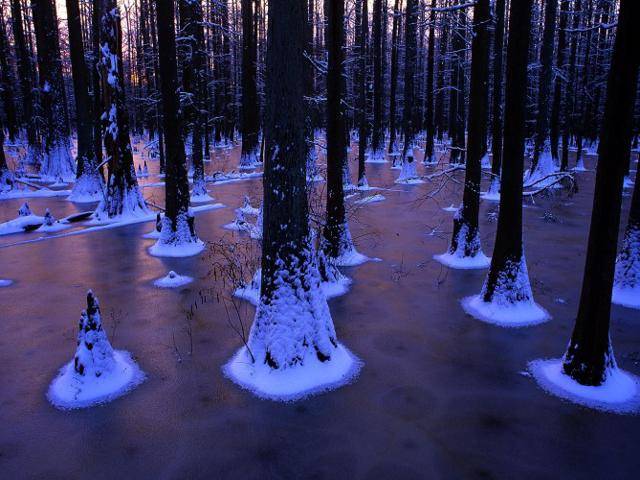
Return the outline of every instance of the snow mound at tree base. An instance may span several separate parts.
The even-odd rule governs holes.
[[[612,303],[623,306],[629,308],[640,309],[640,286],[633,288],[625,288],[614,286],[612,296]]]
[[[160,237],[154,246],[149,247],[148,251],[150,255],[158,257],[165,257],[178,258],[194,256],[200,254],[205,248],[205,243],[199,239],[191,242],[177,243],[164,243]]]
[[[234,296],[247,301],[257,307],[259,303],[261,284],[261,269],[257,269],[250,283],[240,287],[234,291]],[[342,275],[335,281],[320,281],[320,288],[324,294],[327,300],[333,298],[343,295],[347,293],[352,283],[352,279],[346,276]]]
[[[191,193],[190,200],[191,203],[206,203],[214,200],[213,196],[212,198],[208,193]]]
[[[282,402],[291,402],[303,399],[309,396],[336,389],[354,381],[363,366],[363,362],[352,353],[343,344],[339,343],[333,351],[329,361],[322,362],[313,356],[308,356],[302,365],[276,370],[261,362],[253,363],[246,347],[242,347],[222,369],[225,376],[238,385],[260,398],[270,400]]]
[[[360,253],[354,248],[347,250],[343,250],[341,254],[336,258],[334,262],[336,266],[347,267],[360,265],[369,261],[375,261],[373,262],[381,261],[381,259],[373,257],[369,257],[365,255]]]
[[[8,279],[0,279],[0,288],[5,287],[7,287],[13,284],[13,281]]]
[[[173,271],[170,271],[166,276],[158,279],[154,281],[154,286],[161,288],[175,288],[191,283],[193,280],[193,278],[188,276],[180,275]]]
[[[114,351],[115,368],[111,371],[103,373],[100,377],[79,375],[75,372],[73,360],[62,367],[58,375],[51,384],[47,393],[47,398],[55,407],[63,410],[83,408],[106,403],[131,391],[145,380],[146,376],[132,358],[130,353],[125,351]]]
[[[433,258],[440,263],[450,268],[457,269],[481,269],[488,268],[491,262],[491,258],[486,256],[481,250],[474,257],[465,256],[460,256],[457,254],[453,254],[448,252],[443,254],[434,255]]]
[[[506,305],[503,303],[492,302],[494,303],[485,302],[482,295],[475,295],[464,298],[460,301],[465,312],[475,318],[484,322],[504,327],[521,327],[539,324],[547,321],[551,319],[550,314],[532,300]]]
[[[546,360],[536,360],[529,363],[529,370],[540,387],[548,393],[568,401],[591,408],[617,413],[638,413],[640,409],[640,379],[629,373],[614,367],[608,371],[605,382],[599,386],[587,386],[580,384],[563,372],[562,359],[548,359]]]

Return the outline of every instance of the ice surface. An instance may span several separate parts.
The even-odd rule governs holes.
[[[161,288],[176,288],[187,284],[193,281],[192,277],[180,275],[173,271],[170,271],[167,275],[161,278],[154,281],[154,285]]]
[[[337,348],[333,349],[331,359],[325,362],[320,362],[315,355],[307,355],[304,364],[284,369],[273,369],[263,362],[256,362],[252,363],[246,347],[242,347],[222,369],[225,376],[241,387],[250,391],[258,397],[270,400],[284,402],[296,401],[315,394],[334,389],[353,382],[361,370],[363,363],[343,345],[338,343]]]
[[[616,367],[608,369],[605,382],[599,386],[589,386],[581,385],[563,372],[562,365],[562,359],[549,359],[545,360],[536,360],[529,363],[529,369],[532,375],[542,389],[565,400],[595,409],[618,413],[637,413],[640,409],[640,379],[635,376]]]

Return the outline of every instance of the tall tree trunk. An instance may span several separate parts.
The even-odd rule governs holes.
[[[564,65],[566,54],[566,31],[568,12],[570,5],[569,0],[563,0],[561,4],[561,9],[559,17],[558,36],[558,52],[556,58],[556,68],[558,72],[555,77],[552,110],[550,124],[550,145],[552,157],[555,163],[559,164],[559,154],[560,118],[563,100],[562,99],[564,91],[563,84],[563,78],[559,73],[564,69]]]
[[[368,0],[360,0],[360,25],[356,26],[359,30],[358,37],[359,42],[357,51],[359,79],[358,90],[358,109],[359,139],[358,162],[359,167],[358,172],[358,186],[361,187],[367,186],[365,163],[365,157],[367,145],[368,128],[366,87],[367,83],[367,70],[366,66],[367,52],[368,28]]]
[[[4,192],[12,190],[14,187],[14,178],[13,173],[9,170],[4,150],[5,135],[1,116],[0,119],[0,194]]]
[[[416,37],[418,16],[418,5],[417,0],[407,0],[406,12],[405,35],[405,58],[404,81],[403,133],[404,138],[403,151],[403,162],[413,162],[414,135],[416,131],[414,108],[416,108],[415,93],[415,77],[417,61],[417,41]]]
[[[41,144],[39,140],[39,131],[36,119],[36,110],[35,99],[33,93],[33,89],[35,85],[33,65],[26,39],[23,24],[22,6],[20,0],[11,0],[12,30],[16,55],[17,68],[20,84],[23,120],[27,136],[27,161],[32,164],[39,164],[42,160],[42,151]]]
[[[569,60],[567,80],[567,92],[565,96],[563,118],[561,170],[565,171],[568,167],[569,143],[572,130],[572,126],[575,122],[574,116],[575,108],[575,92],[576,60],[578,40],[578,35],[577,31],[580,23],[582,0],[576,0],[573,9],[572,36],[570,46]]]
[[[462,207],[455,215],[453,233],[449,253],[459,258],[470,258],[483,257],[479,232],[479,214],[481,171],[481,159],[485,152],[486,148],[484,133],[484,126],[487,122],[488,70],[489,37],[488,33],[489,13],[489,0],[478,0],[474,7],[470,95],[469,118],[469,131],[467,143],[467,159]],[[482,263],[481,267],[487,266]]]
[[[505,15],[505,0],[496,0],[495,7],[494,61],[493,64],[493,96],[492,100],[493,104],[492,109],[493,116],[492,121],[492,145],[491,183],[489,191],[495,194],[499,193],[500,178],[502,165],[503,129],[503,64],[504,37]]]
[[[527,67],[530,37],[532,0],[522,0],[511,4],[509,22],[506,74],[503,163],[499,217],[494,250],[490,268],[482,293],[484,302],[491,302],[498,298],[503,302],[512,304],[532,299],[524,258],[522,240],[522,203],[527,81]]]
[[[640,55],[636,45],[637,37],[637,27],[640,22],[640,3],[630,0],[621,0],[613,55],[608,78],[606,103],[600,139],[600,153],[597,168],[593,207],[581,296],[575,325],[569,345],[563,361],[563,371],[582,385],[600,386],[616,366],[609,336],[609,325],[615,261],[621,210],[624,166],[621,160],[626,149],[630,147],[628,140],[632,126],[633,104],[628,100],[637,86]]]
[[[390,82],[390,90],[389,117],[390,121],[389,144],[389,153],[393,153],[397,152],[397,143],[396,138],[397,130],[396,121],[397,123],[396,112],[397,102],[396,98],[397,92],[398,62],[399,39],[400,35],[401,14],[400,10],[401,6],[401,0],[395,0],[393,12],[392,31],[391,61]]]
[[[155,254],[162,255],[161,247],[166,246],[180,247],[189,244],[195,244],[197,251],[201,250],[201,242],[195,237],[194,218],[189,213],[189,187],[182,130],[183,120],[180,115],[177,75],[174,2],[158,2],[156,8],[158,35],[158,47],[162,54],[159,58],[159,67],[163,118],[162,127],[166,144],[165,212],[160,239],[156,245]]]
[[[382,0],[373,0],[373,28],[372,37],[374,80],[373,91],[373,121],[371,143],[371,153],[372,157],[377,158],[384,157],[383,107],[382,100],[384,87],[382,66],[383,62],[382,39]]]
[[[149,214],[138,185],[135,173],[129,135],[129,121],[125,98],[123,73],[121,23],[119,9],[115,0],[101,0],[100,5],[100,42],[101,46],[100,67],[100,75],[102,88],[104,145],[109,167],[106,197],[97,208],[95,215],[98,219],[136,216]]]
[[[242,0],[241,4],[242,16],[242,30],[243,34],[242,47],[242,145],[240,168],[251,168],[255,167],[259,159],[258,133],[259,127],[258,117],[259,113],[257,98],[256,75],[257,48],[254,27],[253,0]]]
[[[194,198],[206,196],[207,193],[204,176],[203,145],[203,125],[206,125],[204,116],[205,108],[204,104],[206,75],[205,68],[205,48],[202,7],[198,0],[180,0],[179,4],[181,35],[184,45],[181,53],[182,69],[182,88],[184,92],[189,94],[184,110],[185,122],[183,134],[191,131],[192,145],[193,185],[193,193]]]
[[[558,0],[546,0],[544,22],[544,27],[540,57],[541,71],[539,78],[538,89],[538,110],[536,122],[536,130],[531,170],[532,175],[538,166],[539,159],[542,154],[548,155],[550,148],[548,141],[549,129],[549,101],[552,78],[552,68],[554,52],[554,41],[556,26],[556,13]]]
[[[328,66],[327,81],[327,126],[326,130],[327,144],[327,216],[324,234],[326,241],[326,252],[328,257],[335,258],[340,256],[346,221],[345,214],[343,179],[343,164],[346,160],[346,147],[344,133],[344,111],[342,103],[344,96],[344,84],[342,80],[344,72],[344,0],[327,0],[327,35]]]
[[[66,0],[70,52],[72,68],[74,95],[76,110],[77,150],[77,162],[76,179],[72,199],[100,200],[103,188],[100,175],[98,174],[94,156],[96,150],[94,142],[92,102],[89,96],[89,71],[86,66],[81,26],[80,11],[78,0]]]
[[[15,140],[18,134],[18,122],[16,109],[14,99],[15,95],[14,90],[14,80],[9,63],[9,49],[4,18],[0,18],[0,88],[2,91],[2,96],[6,121],[7,130],[11,141]]]
[[[429,33],[427,59],[426,97],[425,116],[426,138],[424,163],[429,164],[436,163],[434,152],[434,138],[435,134],[434,127],[434,84],[435,34],[435,20],[436,22],[435,9],[437,4],[436,0],[432,0],[429,18]]]
[[[44,120],[43,124],[44,148],[41,172],[43,176],[57,179],[62,178],[68,179],[74,177],[75,167],[70,151],[69,130],[68,118],[66,108],[66,97],[62,73],[62,63],[60,53],[57,19],[53,0],[32,0],[32,9],[37,51],[41,98]]]
[[[464,104],[465,99],[464,88],[465,84],[464,77],[464,70],[466,43],[465,41],[466,31],[465,22],[466,14],[463,8],[460,8],[457,13],[456,27],[452,32],[453,37],[451,44],[453,52],[452,57],[453,68],[452,73],[453,76],[452,81],[453,87],[450,93],[450,126],[451,146],[450,163],[459,164],[464,163],[465,159],[465,128],[464,113],[465,109]],[[459,0],[460,5],[464,4],[464,0]]]

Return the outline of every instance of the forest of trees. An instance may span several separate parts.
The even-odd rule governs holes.
[[[523,247],[523,195],[558,189],[575,192],[586,154],[598,154],[597,176],[581,299],[575,326],[564,362],[564,372],[581,385],[601,385],[616,365],[608,335],[612,291],[617,287],[635,289],[640,285],[640,193],[636,182],[630,217],[616,268],[623,185],[630,180],[632,149],[637,147],[640,124],[638,89],[640,2],[633,0],[184,0],[154,2],[149,0],[2,0],[0,4],[0,144],[25,146],[18,163],[11,168],[0,147],[0,191],[10,191],[28,173],[33,180],[75,181],[74,195],[99,201],[94,216],[105,221],[150,213],[135,173],[131,138],[144,138],[159,161],[166,187],[160,238],[151,254],[164,255],[171,246],[201,251],[189,198],[206,195],[205,164],[213,147],[241,144],[239,170],[264,168],[261,298],[245,352],[249,361],[275,370],[326,362],[343,355],[325,298],[316,293],[330,270],[359,263],[345,211],[345,194],[356,188],[367,188],[367,162],[387,162],[400,170],[398,184],[420,180],[417,170],[441,168],[440,175],[464,172],[464,189],[447,252],[436,258],[452,268],[490,268],[479,295],[462,301],[468,314],[500,324],[531,324],[546,320],[549,314],[534,303]],[[307,180],[317,158],[316,145],[326,151],[326,207],[320,232],[311,232]],[[499,200],[498,226],[492,259],[483,254],[479,229],[480,201]],[[358,143],[356,185],[352,183],[347,154],[352,141]],[[509,307],[526,307],[512,323]],[[481,194],[482,177],[490,179],[489,193]]]

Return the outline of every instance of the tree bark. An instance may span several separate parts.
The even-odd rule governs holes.
[[[254,28],[253,5],[253,0],[242,0],[241,5],[243,38],[242,43],[242,144],[240,167],[252,167],[257,163],[259,156],[258,148],[259,112],[257,100],[256,75],[257,48]]]
[[[636,46],[637,27],[640,22],[640,3],[630,0],[621,0],[613,55],[608,78],[606,103],[600,139],[600,153],[597,168],[593,207],[584,274],[578,313],[570,343],[564,358],[563,370],[581,385],[599,386],[605,381],[609,369],[616,367],[609,337],[610,312],[618,233],[621,213],[624,166],[621,160],[626,149],[630,147],[629,143],[633,114],[633,104],[628,101],[637,85],[640,53]]]

